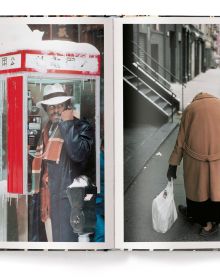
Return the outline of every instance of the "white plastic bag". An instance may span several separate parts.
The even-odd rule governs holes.
[[[171,180],[167,185],[165,189],[153,200],[152,205],[152,216],[153,226],[154,230],[158,232],[163,233],[167,232],[176,220],[177,218],[177,212],[174,200],[173,187],[173,180]]]

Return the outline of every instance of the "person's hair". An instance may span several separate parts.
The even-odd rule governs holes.
[[[68,107],[72,107],[72,104],[71,99],[68,99],[68,100],[64,102],[64,107],[67,108]]]
[[[41,104],[41,105],[45,112],[47,112],[47,105],[43,104]]]

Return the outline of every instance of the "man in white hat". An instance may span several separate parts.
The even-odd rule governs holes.
[[[69,108],[64,108],[64,105],[70,104],[71,96],[67,96],[67,95],[64,91],[62,85],[57,83],[57,84],[45,86],[44,91],[43,97],[43,101],[38,102],[37,106],[41,105],[45,110],[48,114],[51,121],[53,123],[59,122],[61,120],[69,120],[73,119],[73,111],[71,110],[63,110]],[[61,117],[61,113],[63,113],[62,118]]]
[[[71,242],[78,241],[78,235],[73,233],[73,230],[70,224],[70,216],[71,208],[66,191],[67,187],[72,184],[73,179],[83,174],[94,143],[94,134],[93,129],[87,121],[77,119],[74,115],[71,105],[71,97],[66,94],[61,84],[46,85],[44,89],[43,100],[37,104],[41,105],[48,114],[49,120],[42,131],[40,140],[36,152],[36,156],[33,161],[32,168],[32,183],[35,189],[39,188],[41,192],[41,221],[46,222],[48,218],[51,218],[52,228],[52,233],[53,241],[58,241],[62,242],[69,241]]]

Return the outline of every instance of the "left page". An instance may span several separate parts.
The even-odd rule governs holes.
[[[0,221],[0,248],[13,249],[109,249],[114,248],[113,171],[113,129],[112,125],[113,99],[113,68],[112,20],[99,17],[5,17],[0,19],[1,38],[0,49],[0,202],[1,206]]]

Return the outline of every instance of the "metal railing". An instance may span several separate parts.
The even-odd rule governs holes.
[[[160,82],[160,79],[166,84],[170,85],[168,81],[161,75],[159,73],[155,72],[156,73],[158,77],[152,76],[151,73],[152,72],[156,71],[149,65],[134,53],[133,52],[134,56],[141,62],[135,63],[132,64],[134,65],[138,68],[139,68],[143,69],[144,67],[144,71],[151,76],[153,80],[157,82],[164,88],[174,97],[176,97],[176,94],[170,89],[171,88],[164,85],[164,84]],[[148,68],[151,72],[149,74],[148,70]],[[142,64],[143,66],[143,67],[141,66]]]
[[[163,66],[148,53],[135,42],[133,41],[130,42],[137,47],[140,50],[150,59],[152,65],[152,61],[154,63],[167,74],[171,77],[177,82],[181,84],[182,98],[182,112],[184,109],[184,89],[186,86],[185,84],[166,68]],[[156,70],[151,67],[151,68],[157,77],[158,77],[162,76]],[[150,67],[148,63],[146,61],[145,63]],[[136,53],[135,56],[138,56]],[[166,81],[168,82],[167,79]]]
[[[136,82],[135,84],[130,82],[129,81],[126,77],[123,77],[124,80],[131,86],[135,89],[137,90],[144,96],[160,110],[162,110],[168,117],[168,114],[154,102],[148,97],[144,94],[142,92],[140,85],[144,85],[148,87],[151,90],[158,96],[168,104],[171,106],[173,105],[162,96],[151,87],[142,80],[139,76],[129,69],[124,65],[123,66],[124,70],[126,70],[131,76],[132,74],[132,78],[134,78]],[[172,112],[172,121],[173,119],[173,110]]]

